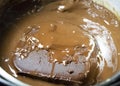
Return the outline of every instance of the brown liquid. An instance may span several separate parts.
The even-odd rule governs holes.
[[[86,83],[91,83],[95,82],[96,79],[90,78],[88,77],[97,77],[97,82],[102,81],[110,77],[114,74],[120,69],[119,64],[119,57],[120,47],[119,43],[120,37],[119,35],[120,31],[119,23],[114,15],[104,8],[95,4],[91,3],[91,1],[80,1],[78,5],[77,3],[74,7],[68,6],[67,9],[61,11],[57,10],[62,2],[57,1],[46,6],[38,13],[34,13],[34,14],[24,18],[24,20],[22,20],[16,25],[15,30],[11,32],[10,37],[9,35],[10,42],[7,41],[5,45],[7,48],[5,47],[6,52],[5,53],[8,58],[8,62],[3,61],[2,66],[4,69],[17,78],[23,81],[33,85],[37,84],[41,85],[46,85],[46,84],[50,86],[51,84],[49,83],[37,80],[33,80],[26,77],[26,78],[21,77],[12,72],[9,68],[12,67],[17,73],[17,71],[13,63],[13,58],[18,57],[19,57],[21,61],[29,57],[28,55],[33,51],[46,50],[49,57],[48,62],[52,63],[52,68],[50,73],[51,77],[56,73],[58,72],[56,71],[54,72],[55,68],[56,68],[54,63],[57,62],[60,64],[66,65],[67,64],[66,60],[71,61],[77,64],[78,63],[79,55],[83,55],[81,56],[86,60],[82,61],[81,62],[85,61],[88,67],[84,66],[82,67],[88,69],[85,69],[80,73],[85,72],[89,72],[91,73],[87,74],[88,78],[85,79],[89,81]],[[90,69],[89,65],[92,61],[93,62],[97,65],[95,66],[90,65],[91,67]],[[8,54],[12,52],[10,51],[14,51],[14,57]],[[26,66],[28,69],[21,71],[28,72],[29,68]],[[98,67],[98,71],[91,71],[97,68],[96,67],[96,66]],[[71,71],[68,72],[72,73]]]
[[[79,53],[84,54],[84,56],[87,56],[88,54],[88,50],[92,49],[91,48],[90,43],[90,37],[86,35],[82,32],[86,32],[82,30],[78,27],[70,24],[65,23],[63,24],[59,23],[51,24],[53,22],[48,23],[48,21],[44,23],[42,23],[39,25],[40,27],[38,31],[36,29],[36,33],[31,34],[32,32],[32,31],[25,35],[22,39],[26,39],[25,40],[21,40],[19,45],[18,43],[18,45],[20,48],[25,46],[26,45],[33,50],[36,48],[40,49],[44,49],[49,51],[49,54],[51,58],[50,60],[55,60],[61,63],[63,60],[64,62],[64,57],[74,56],[75,52],[77,53],[76,49],[80,48]],[[30,51],[26,48],[25,48],[27,52]],[[31,27],[32,29],[37,27]],[[83,52],[82,50],[83,48],[84,50]],[[21,53],[22,55],[22,50]],[[86,47],[86,51],[85,49]],[[26,44],[27,43],[29,44]],[[81,53],[80,51],[81,50]],[[17,55],[17,52],[16,53]]]

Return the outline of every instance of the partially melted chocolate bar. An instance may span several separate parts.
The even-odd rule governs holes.
[[[14,62],[15,66],[19,71],[19,72],[34,75],[40,77],[44,77],[53,79],[58,80],[70,81],[71,82],[80,83],[80,84],[85,80],[83,79],[88,78],[88,74],[90,73],[92,65],[94,64],[96,65],[97,64],[96,53],[98,49],[97,49],[96,45],[93,41],[92,36],[90,36],[84,31],[77,26],[72,25],[68,23],[60,24],[62,23],[50,23],[44,22],[46,23],[41,23],[40,26],[34,26],[28,27],[28,29],[24,34],[24,35],[20,40],[16,49]]]

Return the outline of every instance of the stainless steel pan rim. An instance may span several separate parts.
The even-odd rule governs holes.
[[[5,83],[7,85],[11,85],[14,86],[12,85],[17,86],[29,86],[29,85],[22,82],[18,80],[12,76],[8,74],[5,70],[0,67],[0,72],[1,70],[0,77],[0,82]]]
[[[7,73],[4,69],[0,67],[0,73],[1,71],[0,76],[0,82],[6,84],[4,85],[17,86],[31,86],[23,82],[18,80],[12,76]],[[115,75],[112,75],[114,76],[110,78],[105,81],[101,82],[102,83],[98,83],[94,86],[115,86],[120,85],[120,72],[116,73]]]

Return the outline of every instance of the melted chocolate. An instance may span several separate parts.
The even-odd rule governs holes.
[[[113,14],[106,9],[100,6],[95,4],[90,0],[72,0],[68,3],[64,3],[68,1],[67,0],[63,1],[57,1],[52,3],[45,6],[36,13],[30,14],[32,15],[27,16],[22,20],[14,27],[15,31],[9,36],[10,40],[6,42],[6,53],[9,58],[4,61],[2,65],[6,69],[10,70],[10,73],[17,78],[32,85],[51,85],[50,83],[44,82],[40,80],[34,80],[33,77],[44,78],[52,79],[54,81],[58,80],[59,83],[62,83],[62,81],[68,82],[73,82],[78,84],[87,85],[95,84],[95,83],[103,81],[110,77],[120,69],[119,62],[120,61],[119,57],[120,47],[119,43],[120,37],[117,33],[120,33],[120,29],[119,22]],[[32,79],[29,79],[28,76],[33,76]],[[10,54],[13,50],[12,57]],[[24,74],[21,76],[19,75]],[[27,76],[24,78],[22,77]]]

